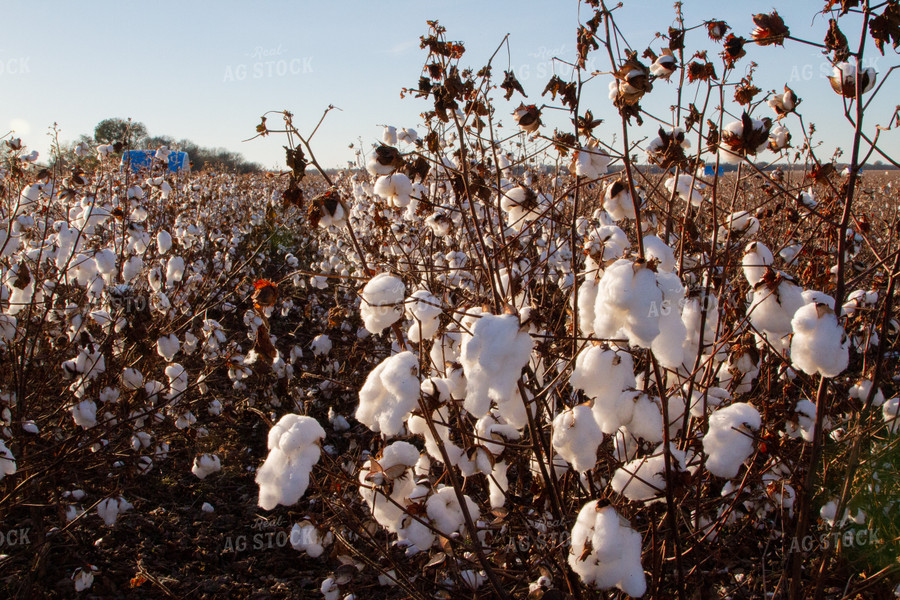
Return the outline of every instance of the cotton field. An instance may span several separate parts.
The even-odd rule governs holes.
[[[149,171],[123,170],[113,145],[87,146],[42,166],[24,138],[4,137],[0,185],[0,585],[9,597],[388,598],[889,598],[900,595],[899,311],[900,229],[897,172],[865,169],[881,135],[894,135],[881,114],[865,120],[840,157],[819,156],[797,91],[763,92],[758,86],[783,85],[743,69],[755,52],[783,52],[795,40],[777,11],[755,15],[744,39],[724,21],[675,22],[662,37],[631,41],[648,52],[634,53],[603,2],[583,3],[575,64],[550,79],[542,99],[526,98],[514,73],[495,63],[472,69],[464,46],[433,21],[421,39],[424,69],[413,94],[430,107],[418,120],[384,126],[382,139],[340,172],[317,164],[315,117],[269,112],[256,129],[260,144],[285,136],[288,171],[251,175],[169,172],[163,147]],[[806,102],[832,102],[836,118],[864,119],[868,99],[889,74],[858,66],[860,34],[880,50],[899,39],[897,2],[826,4],[833,23],[823,47],[835,69]],[[637,122],[658,120],[639,104],[647,94],[669,95],[678,106],[653,138],[628,136]],[[717,55],[689,51],[684,36],[693,29],[719,47]],[[617,139],[597,138],[594,114],[622,125]],[[607,72],[584,72],[585,59],[609,55]],[[567,115],[569,131],[545,125],[553,109]],[[871,28],[839,30],[861,13]]]

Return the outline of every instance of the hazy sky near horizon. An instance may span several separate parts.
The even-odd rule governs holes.
[[[504,48],[494,61],[496,82],[511,67],[529,95],[525,103],[551,102],[539,96],[554,70],[566,79],[572,70],[551,58],[573,59],[580,6],[574,1],[519,2],[396,0],[379,3],[266,0],[251,3],[228,0],[213,3],[160,1],[140,5],[116,1],[6,0],[0,30],[0,136],[11,129],[46,160],[49,144],[48,127],[57,122],[62,142],[92,133],[97,122],[108,117],[132,118],[145,124],[150,134],[189,139],[203,146],[225,147],[267,167],[283,166],[283,138],[275,135],[250,141],[260,116],[268,110],[291,110],[301,131],[310,131],[330,103],[339,108],[328,115],[312,145],[326,167],[343,166],[355,158],[351,143],[368,151],[380,140],[382,124],[417,128],[428,105],[422,100],[400,98],[401,87],[415,87],[427,54],[419,48],[419,37],[427,32],[426,20],[437,19],[448,31],[448,39],[464,41],[467,51],[460,64],[479,68],[509,32],[509,52]],[[799,108],[807,123],[816,123],[821,156],[827,158],[841,144],[848,160],[852,128],[842,116],[842,102],[826,80],[831,68],[820,49],[788,41],[785,48],[747,46],[748,55],[737,64],[741,75],[753,60],[759,64],[754,83],[764,90],[781,90],[787,82],[804,101]],[[648,46],[658,52],[664,42],[655,37],[675,22],[672,2],[626,0],[616,19],[628,41],[639,53]],[[688,27],[713,18],[727,21],[736,34],[748,37],[753,27],[750,13],[771,11],[771,3],[688,0],[683,8]],[[826,16],[812,14],[823,2],[784,2],[781,13],[794,36],[821,42],[828,24]],[[601,74],[586,86],[581,105],[606,121],[596,132],[608,142],[618,129],[618,117],[606,93],[611,76]],[[876,123],[887,125],[900,91],[900,82],[895,73],[872,104],[866,122],[871,132]],[[657,117],[669,118],[677,86],[661,81],[641,105]],[[869,40],[868,65],[882,76],[900,60],[890,47],[882,58]],[[498,118],[509,128],[514,124],[510,114],[522,99],[517,93],[509,103],[496,91]],[[687,33],[687,47],[719,51],[701,27]],[[900,156],[900,131],[883,132],[882,148],[895,158]],[[859,36],[857,20],[849,19],[843,29],[854,48]],[[604,49],[593,53],[592,69],[610,70]],[[785,121],[797,146],[802,138],[795,116]],[[696,85],[684,89],[685,105],[701,88]],[[650,123],[637,132],[652,137],[658,125]],[[564,122],[547,115],[548,131]],[[774,116],[764,104],[753,116]],[[728,91],[725,108],[738,111]],[[591,15],[582,5],[582,22]],[[719,75],[722,61],[714,56]]]

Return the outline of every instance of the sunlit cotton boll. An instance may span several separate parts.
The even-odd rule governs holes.
[[[117,497],[103,499],[97,506],[97,513],[104,521],[109,526],[114,525],[119,515],[133,508],[132,504],[127,501],[121,496]]]
[[[631,528],[629,523],[620,517],[611,506],[600,507],[596,499],[585,504],[580,511],[571,532],[571,542],[568,558],[569,565],[585,584],[603,590],[617,588],[632,597],[641,597],[646,591],[646,579],[641,563],[641,535]]]
[[[374,193],[396,207],[404,207],[408,205],[411,200],[410,196],[413,192],[413,188],[410,180],[405,174],[399,173],[381,176],[376,181],[373,189]]]
[[[677,189],[677,194],[683,201],[690,202],[693,207],[700,207],[703,201],[703,197],[696,187],[701,185],[693,176],[686,174],[680,174],[677,179],[677,183],[675,177],[669,177],[665,182],[665,188],[671,193]]]
[[[611,157],[603,151],[599,149],[596,141],[592,140],[586,146],[581,148],[577,151],[575,165],[577,176],[584,177],[591,180],[597,179],[608,172],[608,166],[611,161]]]
[[[590,406],[585,403],[560,412],[553,420],[552,433],[552,444],[554,448],[573,468],[577,472],[592,470],[597,461],[597,450],[604,438]]]
[[[703,449],[707,456],[706,467],[709,472],[717,477],[732,478],[736,476],[742,463],[753,453],[753,431],[758,431],[761,425],[761,416],[756,408],[746,403],[736,403],[716,411],[709,417],[709,429],[703,439]]]
[[[420,385],[418,378],[418,359],[413,353],[406,351],[385,359],[368,375],[364,384],[359,393],[359,404],[356,411],[356,419],[373,431],[382,433],[387,436],[395,436],[403,431],[405,421],[418,402]]]
[[[309,476],[313,466],[317,463],[320,457],[319,441],[325,438],[325,432],[316,420],[310,417],[293,414],[286,414],[273,426],[268,435],[268,444],[269,453],[264,463],[257,472],[256,481],[259,486],[259,506],[268,511],[279,505],[290,506],[296,503],[305,493],[309,483]]]
[[[211,454],[204,454],[198,456],[195,458],[191,472],[200,479],[203,480],[209,475],[221,471],[221,462],[218,456]]]
[[[806,373],[812,375],[818,373],[825,377],[835,377],[846,369],[849,359],[849,342],[832,309],[824,304],[806,304],[795,312],[791,322],[794,333],[790,347],[792,363]]]
[[[405,293],[405,285],[402,280],[388,273],[382,273],[372,278],[363,289],[360,310],[365,328],[372,333],[379,333],[403,317],[403,301]]]

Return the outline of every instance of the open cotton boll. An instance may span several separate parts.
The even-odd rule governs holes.
[[[413,321],[409,331],[410,342],[417,343],[422,340],[432,338],[436,333],[440,323],[438,318],[442,312],[440,300],[427,290],[417,290],[406,300],[405,307],[406,316]]]
[[[185,262],[183,258],[179,256],[173,256],[167,261],[166,280],[167,287],[171,289],[176,283],[181,281],[184,275],[185,269]]]
[[[12,453],[3,440],[0,440],[0,480],[2,480],[5,476],[15,474],[17,467],[15,459]]]
[[[805,442],[812,443],[814,439],[814,433],[817,409],[815,404],[807,399],[802,399],[797,402],[794,411],[797,417],[797,425],[795,426],[790,421],[787,425],[795,430],[799,428],[799,433]],[[799,434],[788,431],[790,437],[795,437]]]
[[[332,341],[328,335],[324,334],[320,334],[314,338],[310,345],[313,354],[317,356],[325,356],[329,354],[332,349],[333,345]]]
[[[90,565],[86,568],[80,567],[75,570],[71,577],[74,583],[75,593],[80,592],[91,588],[94,581],[94,574],[98,569],[92,565]]]
[[[209,475],[221,471],[221,462],[218,456],[211,454],[203,454],[196,457],[195,458],[191,472],[200,479],[203,480]]]
[[[767,246],[760,242],[755,241],[747,244],[743,258],[742,266],[745,277],[750,285],[754,286],[762,280],[767,271],[767,267],[773,264],[774,260],[774,256]]]
[[[604,209],[616,222],[625,219],[635,219],[634,203],[629,189],[622,181],[616,180],[607,186],[604,193]]]
[[[539,199],[537,194],[532,190],[526,187],[518,186],[504,193],[501,199],[501,208],[507,215],[507,221],[508,225],[517,231],[521,231],[526,224],[535,220],[538,218]]]
[[[365,328],[372,333],[379,333],[403,317],[403,301],[405,294],[405,285],[402,280],[388,273],[382,273],[372,278],[363,288],[360,309]]]
[[[900,415],[900,397],[894,397],[884,402],[882,409],[883,419],[887,426],[889,433],[894,434],[898,433],[900,430],[900,418],[897,417]],[[2,469],[2,459],[0,459],[0,469]],[[0,450],[2,450],[2,444],[0,444]]]
[[[376,180],[373,190],[375,194],[382,198],[393,206],[398,207],[406,207],[410,202],[410,196],[413,192],[412,183],[406,175],[401,173],[395,173],[390,175],[383,175]]]
[[[440,441],[433,435],[424,417],[415,414],[409,418],[408,425],[409,433],[421,436],[425,439],[425,449],[429,456],[436,461],[443,463],[444,458],[440,448],[441,443],[444,447],[450,466],[457,466],[465,477],[473,475],[478,472],[478,466],[469,459],[463,449],[452,441],[450,435],[450,416],[449,407],[441,406],[432,413],[431,417],[434,428]]]
[[[662,293],[661,306],[651,306],[647,317],[658,319],[659,333],[652,341],[651,348],[662,366],[672,369],[681,367],[685,359],[683,346],[686,338],[687,331],[681,315],[681,308],[684,303],[684,295],[685,291],[678,276],[674,273],[662,271],[657,273],[656,278],[658,287]]]
[[[756,408],[746,403],[736,403],[717,410],[709,416],[709,430],[703,438],[703,448],[707,456],[706,467],[709,472],[717,477],[732,478],[736,476],[742,463],[753,454],[753,431],[758,431],[761,425],[761,416]]]
[[[92,428],[97,425],[96,414],[97,406],[92,400],[86,399],[73,405],[70,409],[73,419],[76,425],[86,429]]]
[[[592,180],[597,179],[608,172],[608,166],[612,159],[608,154],[598,148],[598,143],[594,140],[590,140],[587,146],[582,147],[577,150],[575,158],[575,166],[576,176],[583,177]]]
[[[357,420],[375,432],[380,432],[388,437],[400,434],[403,430],[404,424],[410,413],[418,403],[420,384],[418,377],[418,358],[411,352],[405,351],[385,359],[370,372],[359,392],[359,403],[355,415]]]
[[[579,328],[583,336],[588,337],[593,335],[593,324],[595,317],[594,309],[598,287],[598,281],[593,275],[588,275],[578,289],[578,322]]]
[[[167,362],[171,362],[180,349],[180,342],[177,336],[173,333],[160,337],[157,341],[157,353]]]
[[[723,244],[729,239],[732,243],[737,239],[749,237],[754,235],[759,231],[760,225],[760,221],[748,211],[739,211],[731,214],[723,225],[719,227],[717,237],[718,243]]]
[[[806,304],[797,310],[791,322],[794,333],[790,347],[791,362],[809,375],[818,373],[825,377],[835,377],[846,369],[849,361],[849,342],[832,309],[825,304]]]
[[[397,139],[402,142],[409,144],[414,144],[419,138],[418,134],[416,130],[412,128],[402,128],[397,131]]]
[[[769,272],[764,278],[754,285],[753,295],[749,309],[750,321],[755,328],[768,336],[771,343],[778,345],[780,338],[792,332],[792,318],[799,308],[805,304],[800,287],[794,283],[790,277],[782,273]]]
[[[666,488],[664,446],[660,446],[655,450],[653,455],[629,461],[617,469],[610,483],[613,490],[618,493],[633,501],[646,501],[655,498],[664,492]],[[686,454],[670,443],[670,467],[673,474],[686,470]]]
[[[597,499],[585,504],[580,511],[571,532],[571,542],[568,558],[569,565],[585,584],[600,589],[617,588],[632,597],[641,597],[646,591],[646,579],[641,563],[641,536],[610,506],[599,507]]]
[[[671,193],[676,192],[678,197],[696,207],[700,207],[703,201],[703,197],[696,187],[702,185],[692,175],[686,174],[682,174],[677,177],[669,177],[664,184],[665,188]]]
[[[674,270],[676,263],[673,249],[666,244],[663,240],[654,235],[648,235],[643,238],[646,260],[653,260],[657,261],[657,268],[662,271],[666,272],[670,272]]]
[[[319,423],[313,418],[294,414],[286,414],[273,426],[268,435],[268,444],[269,453],[264,463],[257,472],[256,482],[259,486],[259,506],[268,511],[279,505],[290,506],[294,504],[304,495],[309,483],[310,472],[320,457],[319,441],[325,438],[325,432]]]
[[[465,530],[465,521],[460,503],[453,488],[447,485],[436,490],[426,501],[426,513],[437,530],[446,536],[450,536],[454,533],[463,534]],[[467,510],[473,522],[477,521],[480,516],[480,512],[476,503],[467,495],[463,495]]]
[[[397,441],[385,447],[378,459],[372,458],[366,461],[359,473],[359,493],[370,509],[376,521],[392,533],[396,533],[401,526],[401,522],[406,514],[404,508],[411,503],[409,498],[416,486],[412,470],[419,459],[419,452],[416,447],[406,441]]]
[[[130,510],[133,506],[121,496],[113,498],[106,498],[100,501],[97,506],[97,513],[104,521],[108,526],[112,526],[116,522],[118,515]]]
[[[312,558],[317,558],[323,554],[326,546],[330,546],[333,540],[333,536],[329,530],[324,536],[320,532],[318,528],[308,521],[304,521],[301,523],[295,523],[291,530],[289,540],[294,549],[305,553]]]
[[[552,444],[555,450],[579,473],[593,469],[597,461],[597,450],[604,437],[595,419],[591,406],[585,404],[581,404],[563,411],[554,418],[552,426]]]
[[[158,251],[160,255],[164,255],[171,249],[172,245],[172,237],[170,233],[165,230],[160,230],[157,234],[156,239]]]
[[[585,349],[577,356],[575,366],[569,382],[573,388],[582,390],[590,399],[617,399],[626,388],[631,388],[635,386],[633,359],[629,352],[613,350],[607,346],[591,345]]]
[[[382,140],[385,145],[392,146],[396,146],[398,139],[397,132],[397,128],[392,126],[385,126],[383,130]]]
[[[467,382],[464,408],[475,417],[480,419],[490,411],[491,400],[499,404],[515,399],[517,393],[517,382],[530,357],[534,342],[526,331],[522,330],[518,315],[509,314],[499,315],[483,314],[471,328],[471,333],[464,334],[461,348],[460,359]]]

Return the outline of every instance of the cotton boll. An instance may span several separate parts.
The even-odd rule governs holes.
[[[659,446],[653,455],[633,460],[628,462],[617,469],[610,483],[613,490],[633,501],[645,501],[654,499],[665,491],[666,486],[664,446]],[[670,448],[670,466],[672,473],[676,474],[686,469],[686,455],[672,444]]]
[[[157,234],[156,239],[158,251],[160,255],[164,255],[171,249],[172,245],[172,237],[170,233],[164,230],[160,230]]]
[[[629,523],[620,517],[611,506],[600,507],[597,500],[585,504],[580,511],[571,532],[571,543],[568,559],[569,565],[585,584],[600,589],[617,588],[632,597],[641,597],[646,591],[646,579],[641,563],[641,539],[639,534],[631,528]]]
[[[526,224],[535,220],[538,216],[537,210],[539,203],[538,195],[532,190],[526,187],[518,186],[506,192],[501,198],[501,208],[507,215],[507,221],[508,225],[517,231],[521,231]]]
[[[445,486],[435,491],[426,502],[426,513],[437,530],[446,536],[450,536],[454,533],[463,534],[465,530],[465,521],[460,503],[453,488]],[[473,522],[478,520],[480,513],[478,506],[467,495],[463,496],[468,512]]]
[[[85,399],[73,405],[70,409],[75,424],[86,429],[92,428],[97,425],[96,412],[97,408],[95,403],[91,400]]]
[[[635,211],[631,193],[627,186],[621,180],[616,180],[607,186],[604,193],[604,208],[609,215],[616,221],[627,219],[635,219]]]
[[[653,443],[663,442],[663,417],[659,399],[641,393],[633,399],[634,408],[631,412],[631,419],[622,423],[626,428],[629,434]]]
[[[5,476],[15,474],[17,467],[15,459],[12,453],[3,440],[0,440],[0,480],[2,480]]]
[[[203,480],[209,475],[221,471],[221,462],[218,456],[210,454],[204,454],[198,456],[195,458],[191,472],[200,479]]]
[[[403,317],[403,310],[402,304],[405,294],[405,285],[401,279],[387,273],[382,273],[372,278],[363,289],[360,311],[366,329],[373,333],[379,333]]]
[[[517,382],[530,357],[534,343],[528,333],[522,330],[518,316],[510,314],[499,315],[484,314],[471,326],[471,334],[464,334],[461,348],[460,359],[467,382],[464,408],[478,419],[489,413],[492,400],[499,405],[508,402],[515,402],[517,395]]]
[[[97,506],[97,513],[104,521],[106,525],[111,526],[116,522],[118,515],[134,507],[122,497],[120,496],[115,498],[107,498],[101,501]]]
[[[884,402],[882,406],[883,419],[887,426],[889,433],[894,434],[898,433],[900,430],[900,418],[897,417],[900,415],[900,397],[894,397]],[[0,468],[2,468],[2,464],[0,464]]]
[[[327,356],[332,349],[333,345],[329,336],[325,334],[320,334],[314,338],[310,345],[311,348],[314,355],[319,356]]]
[[[736,476],[741,465],[753,452],[753,431],[758,431],[761,425],[761,416],[755,407],[746,403],[736,403],[716,411],[709,417],[709,429],[703,440],[704,451],[707,455],[706,468],[713,475],[725,478],[732,478]]]
[[[442,312],[441,301],[427,290],[416,290],[406,301],[405,307],[406,317],[414,321],[409,333],[415,328],[415,339],[410,335],[411,341],[416,343],[424,339],[431,339],[436,333],[440,323],[438,318]]]
[[[603,439],[603,434],[594,417],[591,407],[585,404],[581,404],[563,411],[554,418],[552,428],[552,444],[554,448],[573,468],[577,473],[592,470],[597,461],[597,450]]]
[[[144,386],[144,382],[143,375],[136,369],[128,367],[124,369],[121,376],[121,380],[124,388],[127,390],[136,390]]]
[[[577,176],[593,180],[597,179],[608,172],[608,166],[612,159],[608,154],[598,148],[598,143],[594,140],[590,140],[587,146],[581,148],[576,152],[575,161],[575,171]]]
[[[180,342],[177,336],[173,333],[160,337],[157,341],[157,353],[167,362],[171,362],[180,349]]]
[[[320,457],[319,442],[325,438],[325,432],[314,418],[293,414],[286,414],[273,426],[268,435],[268,444],[269,453],[264,463],[257,472],[256,482],[259,486],[259,506],[268,511],[279,505],[290,506],[296,503],[305,493],[308,486],[310,472]]]
[[[588,276],[578,289],[578,324],[583,336],[587,337],[593,335],[593,324],[595,317],[594,309],[598,286],[596,277]]]
[[[746,246],[742,264],[744,274],[749,284],[753,287],[762,280],[767,271],[767,267],[771,266],[774,260],[773,254],[765,245],[760,242],[751,242]]]
[[[835,377],[846,369],[849,359],[849,344],[845,333],[831,308],[823,304],[807,304],[797,310],[791,322],[794,333],[790,346],[791,362],[809,375],[818,373],[825,377]]]
[[[797,427],[804,441],[809,443],[813,443],[817,409],[815,404],[806,398],[798,401],[794,410],[797,416]]]
[[[312,558],[318,558],[324,553],[325,547],[331,545],[333,537],[330,531],[323,535],[310,521],[305,521],[301,523],[295,523],[291,530],[289,541],[294,549],[300,551],[305,552]]]
[[[166,276],[166,284],[169,289],[173,288],[176,283],[181,281],[184,275],[185,269],[185,262],[183,258],[179,256],[173,256],[167,261]]]
[[[665,272],[671,272],[675,267],[676,263],[673,249],[668,246],[663,240],[656,236],[652,235],[648,235],[643,238],[646,260],[656,260],[658,269]]]
[[[801,288],[792,281],[786,274],[770,272],[755,285],[749,310],[751,322],[756,329],[767,335],[772,343],[780,343],[780,339],[792,332],[791,320],[799,308],[805,304]]]
[[[131,256],[124,264],[122,268],[122,275],[123,279],[126,283],[134,280],[143,271],[143,259],[139,256]]]
[[[703,197],[696,187],[703,186],[692,175],[686,174],[682,174],[677,177],[669,177],[664,184],[665,188],[671,193],[675,192],[681,199],[695,207],[700,207],[703,201]]]
[[[90,589],[94,581],[94,574],[98,569],[92,565],[90,565],[86,568],[78,567],[71,577],[73,581],[76,593],[89,589]]]
[[[395,174],[381,176],[376,181],[373,189],[374,193],[396,207],[404,207],[408,205],[411,200],[410,196],[413,192],[412,183],[406,175],[401,173],[393,173]]]
[[[380,432],[387,436],[395,436],[402,432],[404,423],[417,404],[419,396],[418,363],[417,356],[408,351],[384,359],[368,376],[359,393],[360,402],[355,414],[356,419],[375,432]]]
[[[590,398],[604,400],[618,398],[626,388],[635,387],[633,360],[628,352],[613,350],[607,346],[591,345],[584,350],[578,355],[570,381],[573,388],[582,390]]]

